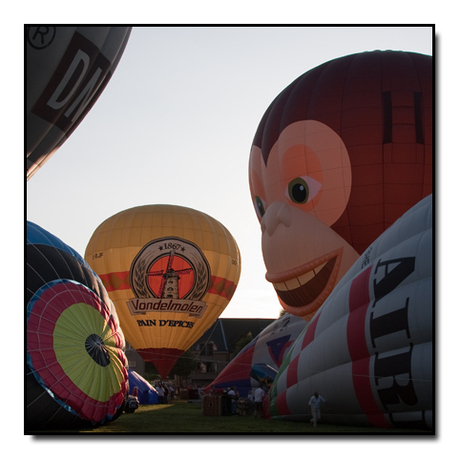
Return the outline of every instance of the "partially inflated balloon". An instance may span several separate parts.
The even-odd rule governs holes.
[[[73,250],[53,235],[29,221],[27,227],[27,389],[26,428],[30,430],[55,427],[66,428],[85,422],[102,423],[119,415],[127,392],[128,380],[127,361],[124,351],[125,344],[114,306],[100,280],[83,259]]]
[[[137,387],[137,397],[139,401],[139,404],[148,405],[155,404],[159,404],[159,395],[157,391],[150,383],[137,373],[131,369],[129,369],[129,390],[131,395],[133,395]]]
[[[267,270],[266,278],[273,284],[282,306],[292,314],[310,319],[364,249],[408,209],[432,191],[432,60],[430,56],[405,52],[377,51],[356,54],[335,59],[305,73],[280,93],[267,110],[261,121],[255,136],[251,152],[249,177],[252,199],[261,224],[263,256]]]
[[[339,283],[293,346],[283,363],[270,393],[269,414],[274,417],[295,418],[308,418],[308,399],[316,391],[322,395],[327,403],[321,410],[323,420],[336,424],[360,424],[384,427],[406,427],[432,429],[433,391],[433,337],[432,224],[432,204],[430,195],[416,205],[375,241],[368,248]]]
[[[249,391],[261,384],[269,387],[275,378],[283,360],[299,335],[307,325],[302,318],[286,314],[274,321],[246,346],[238,354],[224,369],[211,384],[216,388],[224,388],[236,386],[241,397],[245,397]],[[210,391],[210,385],[205,390]]]
[[[103,222],[95,231],[86,249],[85,258],[102,279],[117,309],[123,330],[130,345],[135,348],[144,360],[153,362],[162,376],[166,377],[176,361],[218,318],[232,297],[240,277],[240,254],[236,242],[228,230],[214,218],[193,209],[170,205],[146,205],[122,211]]]
[[[35,26],[26,28],[26,38],[27,138],[27,179],[31,178],[36,172],[55,152],[71,134],[94,104],[109,81],[123,53],[131,31],[131,27],[63,27]]]

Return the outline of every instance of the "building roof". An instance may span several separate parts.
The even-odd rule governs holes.
[[[250,331],[253,338],[254,338],[276,319],[221,318],[218,318],[214,323],[203,335],[196,343],[202,345],[203,345],[212,341],[216,346],[218,351],[223,351],[232,352],[236,343],[241,339],[246,337]]]

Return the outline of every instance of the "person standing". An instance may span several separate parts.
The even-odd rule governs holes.
[[[227,393],[229,397],[230,395],[231,401],[231,409],[232,415],[235,415],[237,412],[237,403],[239,396],[239,394],[236,387],[234,386],[230,388],[229,387]]]
[[[159,404],[164,404],[164,391],[162,386],[161,383],[158,383],[156,387],[157,392],[159,396]]]
[[[255,391],[254,398],[254,416],[257,417],[259,416],[262,417],[262,411],[263,401],[266,395],[265,391],[263,389],[261,384]]]
[[[317,427],[317,421],[321,418],[320,407],[323,402],[326,402],[324,398],[316,392],[315,392],[313,396],[310,399],[309,403],[310,411],[312,415],[312,418],[310,422],[314,427]]]
[[[254,398],[252,390],[249,390],[247,400],[248,398],[248,408],[247,413],[248,415],[252,415],[254,412]]]
[[[227,387],[227,394],[230,399],[231,414],[234,415],[236,412],[235,396],[235,392],[234,389],[229,387],[228,389]]]

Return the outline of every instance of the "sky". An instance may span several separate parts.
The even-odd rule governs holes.
[[[254,134],[265,111],[276,96],[301,74],[329,60],[357,52],[390,49],[432,54],[432,29],[428,27],[313,27],[280,26],[178,27],[134,27],[121,61],[101,96],[71,136],[51,158],[27,183],[26,208],[27,218],[57,236],[84,256],[86,247],[94,231],[104,220],[125,209],[146,204],[170,204],[189,207],[208,214],[222,223],[234,237],[241,251],[242,271],[237,289],[221,318],[278,318],[281,308],[273,287],[265,279],[265,268],[261,248],[261,230],[250,197],[248,177],[248,160]]]

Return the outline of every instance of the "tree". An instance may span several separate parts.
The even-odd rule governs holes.
[[[161,379],[161,377],[157,370],[155,366],[152,362],[147,362],[146,360],[145,365],[145,379],[148,381],[153,381]]]
[[[188,349],[188,350],[184,352],[182,356],[178,359],[169,374],[170,376],[177,375],[181,377],[186,379],[190,374],[196,370],[200,363],[196,357],[196,353],[193,352],[192,349]]]
[[[251,332],[247,332],[249,333],[244,337],[240,338],[236,343],[234,347],[234,354],[235,356],[248,344],[253,340],[253,336]]]

